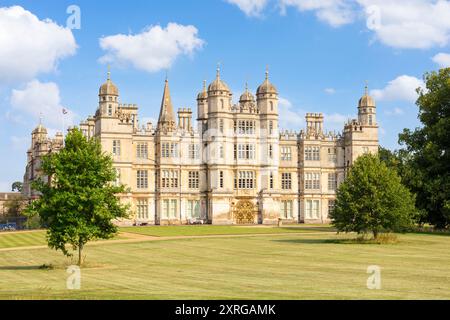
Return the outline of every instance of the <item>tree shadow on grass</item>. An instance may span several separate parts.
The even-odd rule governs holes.
[[[347,238],[345,239],[282,239],[272,240],[272,241],[284,243],[299,244],[332,244],[357,245],[371,245],[390,244],[388,243],[377,242],[376,240],[363,240],[356,238]]]
[[[0,271],[26,271],[45,270],[49,270],[52,268],[41,265],[38,265],[34,266],[0,266]]]
[[[327,232],[336,232],[336,229],[335,229],[331,227],[291,227],[285,226],[287,227],[280,227],[280,229],[287,230],[293,230],[307,233],[308,231]]]

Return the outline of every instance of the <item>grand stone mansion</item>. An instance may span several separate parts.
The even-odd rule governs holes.
[[[94,116],[81,123],[79,127],[88,138],[95,137],[99,139],[104,150],[111,154],[117,174],[117,184],[124,184],[130,189],[129,193],[119,195],[121,200],[131,205],[131,219],[117,222],[123,224],[185,224],[198,221],[215,224],[275,224],[280,218],[287,223],[323,223],[329,221],[328,215],[334,206],[336,188],[344,178],[348,169],[360,154],[378,151],[378,129],[375,103],[366,90],[358,105],[358,118],[349,121],[338,135],[324,131],[323,115],[319,113],[306,113],[306,129],[296,133],[280,130],[278,124],[278,91],[270,81],[268,73],[256,93],[256,98],[246,87],[237,104],[233,104],[231,91],[222,79],[218,68],[216,78],[207,88],[204,82],[203,89],[197,96],[197,126],[192,120],[192,110],[188,108],[178,109],[176,118],[167,79],[165,83],[158,123],[140,124],[137,105],[120,103],[118,87],[111,81],[110,74],[99,90],[99,104]],[[63,145],[63,134],[57,134],[55,138],[48,138],[46,128],[41,124],[32,132],[32,144],[29,150],[24,183],[24,193],[31,198],[38,196],[30,187],[30,182],[40,176],[41,157],[50,152],[57,152]]]

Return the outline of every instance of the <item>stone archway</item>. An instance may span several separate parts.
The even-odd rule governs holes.
[[[249,200],[240,200],[233,208],[233,222],[237,224],[255,224],[258,211],[255,205]]]

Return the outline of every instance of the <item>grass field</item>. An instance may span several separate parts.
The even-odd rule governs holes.
[[[333,231],[332,227],[313,225],[289,225],[281,227],[269,226],[225,226],[203,225],[196,225],[192,226],[156,226],[134,227],[130,227],[120,228],[124,232],[133,233],[151,236],[163,237],[172,236],[193,236],[216,235],[227,235],[250,234],[267,234],[290,233],[315,232],[320,231]]]
[[[354,236],[336,234],[322,231],[310,232],[303,230],[298,234],[287,233],[268,235],[251,234],[247,235],[218,237],[210,236],[187,238],[168,237],[176,227],[168,227],[161,232],[165,238],[129,243],[110,241],[86,247],[87,265],[82,269],[81,290],[66,290],[67,275],[65,268],[70,262],[59,253],[43,248],[29,249],[20,248],[21,241],[26,242],[33,236],[39,239],[43,234],[30,235],[16,234],[0,235],[0,245],[4,236],[15,236],[18,250],[0,252],[0,299],[233,299],[441,299],[450,299],[450,236],[441,235],[413,234],[399,235],[400,243],[384,245],[348,243],[342,241]],[[366,272],[369,265],[381,266],[382,290],[370,290],[365,286],[368,276]],[[209,231],[196,228],[195,233],[214,234],[215,228]],[[44,264],[54,264],[54,269],[47,270],[38,268]],[[143,232],[138,228],[128,228],[124,231]],[[154,230],[146,234],[155,235]]]

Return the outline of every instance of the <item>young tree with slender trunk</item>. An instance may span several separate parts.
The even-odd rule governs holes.
[[[33,183],[32,187],[41,194],[39,199],[31,203],[27,210],[29,215],[39,215],[43,223],[47,228],[47,239],[49,247],[61,251],[67,256],[73,256],[66,246],[70,245],[74,251],[78,249],[78,265],[82,265],[82,253],[87,241],[112,238],[117,232],[117,227],[113,223],[114,219],[127,217],[127,206],[120,203],[117,194],[125,192],[124,186],[116,186],[114,182],[116,178],[116,172],[113,167],[111,156],[102,152],[100,143],[95,139],[86,139],[79,129],[74,129],[66,136],[65,145],[58,153],[53,153],[44,157],[42,167],[44,175],[48,177],[51,182],[47,183],[41,179]]]
[[[414,198],[406,187],[403,186],[400,179],[395,170],[388,168],[380,159],[377,155],[367,154],[358,158],[353,165],[343,183],[339,186],[334,210],[330,215],[333,224],[339,232],[343,232],[372,233],[376,240],[379,234],[383,232],[401,231],[412,225],[412,220],[416,211],[414,205]]]

